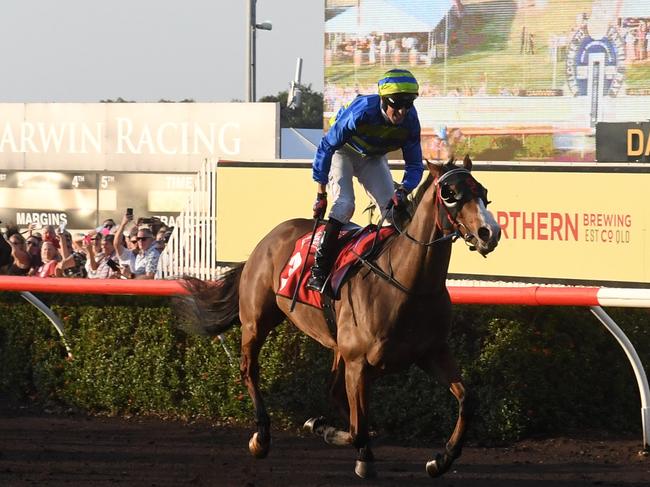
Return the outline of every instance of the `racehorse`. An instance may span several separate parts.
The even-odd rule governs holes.
[[[211,335],[220,333],[239,322],[242,327],[240,372],[254,405],[257,430],[249,440],[249,450],[255,457],[262,458],[268,454],[271,442],[270,422],[259,387],[259,353],[270,331],[287,318],[303,332],[335,352],[330,394],[341,410],[348,413],[349,431],[342,431],[326,425],[323,418],[311,418],[304,426],[333,444],[354,446],[358,452],[354,471],[363,479],[375,475],[368,424],[369,390],[373,379],[383,374],[402,370],[414,363],[429,374],[436,373],[449,387],[459,404],[459,413],[455,427],[443,453],[426,463],[426,471],[433,477],[444,474],[461,452],[471,408],[466,387],[447,343],[451,320],[451,301],[445,285],[453,240],[460,238],[483,256],[494,250],[500,237],[500,228],[487,208],[487,191],[471,174],[472,161],[466,155],[462,166],[457,166],[452,158],[445,164],[427,164],[429,174],[415,195],[415,208],[411,222],[389,241],[372,263],[368,272],[357,272],[341,287],[339,300],[335,301],[336,337],[329,329],[322,310],[300,303],[290,312],[291,299],[277,295],[280,273],[291,256],[296,241],[311,232],[314,220],[294,219],[280,224],[260,241],[246,262],[231,269],[218,284],[189,279],[186,284],[191,292],[195,331]]]

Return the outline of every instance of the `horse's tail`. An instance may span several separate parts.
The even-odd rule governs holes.
[[[182,329],[191,334],[207,336],[215,336],[224,332],[239,322],[239,285],[244,263],[240,263],[232,268],[216,281],[205,281],[190,277],[184,277],[184,287],[190,292],[190,296],[183,296],[175,297],[172,301],[173,310],[178,320],[178,326]]]

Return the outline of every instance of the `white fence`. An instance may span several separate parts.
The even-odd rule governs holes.
[[[179,216],[175,227],[167,245],[161,256],[156,277],[160,279],[184,276],[191,276],[206,280],[212,280],[221,274],[221,269],[216,266],[216,240],[217,236],[216,225],[216,172],[217,164],[216,160],[205,159],[195,177],[194,185],[184,209]]]

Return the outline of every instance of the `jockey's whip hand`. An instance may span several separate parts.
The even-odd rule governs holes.
[[[306,265],[308,258],[315,236],[318,226],[320,222],[320,218],[314,218],[314,225],[309,244],[304,262],[303,262],[301,271],[293,294],[290,308],[290,312],[293,312],[296,304],[298,294],[302,280],[303,280],[306,269]]]

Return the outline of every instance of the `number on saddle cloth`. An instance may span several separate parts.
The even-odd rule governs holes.
[[[330,280],[333,296],[338,296],[338,291],[359,260],[359,256],[366,258],[369,252],[377,250],[376,238],[377,234],[377,228],[374,224],[363,228],[353,224],[344,226],[339,237],[339,252],[333,268]],[[307,248],[311,234],[302,235],[296,242],[294,250],[280,275],[280,284],[277,294],[285,297],[292,298],[303,263],[307,259],[305,264],[308,269],[313,265],[315,251],[324,227],[319,227],[312,247],[307,255]],[[320,293],[306,289],[304,284],[308,280],[304,279],[298,292],[297,301],[322,309],[322,303]],[[382,242],[395,233],[395,228],[391,227],[381,227],[377,243]]]

